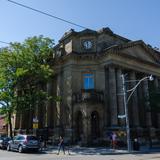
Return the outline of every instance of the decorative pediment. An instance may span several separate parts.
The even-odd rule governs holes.
[[[152,63],[157,63],[155,64],[159,63],[160,65],[160,60],[156,53],[155,52],[152,48],[147,46],[143,41],[134,41],[121,45],[114,46],[110,48],[109,47],[107,51],[117,52],[118,53],[125,56],[125,55],[128,56],[144,61]]]
[[[84,29],[86,30],[82,30],[82,31],[78,33],[82,35],[89,34],[94,34],[92,35],[97,34],[97,32],[93,30],[89,29]]]
[[[128,48],[122,49],[122,53],[124,53],[131,56],[141,60],[150,62],[155,63],[156,63],[156,60],[151,53],[145,50],[142,46],[138,45],[139,46],[135,46],[131,48]]]

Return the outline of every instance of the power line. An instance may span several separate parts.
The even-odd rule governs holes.
[[[75,23],[61,18],[50,14],[40,10],[30,7],[21,3],[16,2],[11,0],[6,0],[16,5],[26,8],[31,10],[42,14],[48,16],[52,18],[57,19],[61,21],[65,22],[72,25],[85,29],[86,29],[88,28],[81,25]]]
[[[6,44],[10,44],[11,43],[5,42],[0,40],[0,43]]]

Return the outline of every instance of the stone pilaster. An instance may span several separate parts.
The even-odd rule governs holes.
[[[154,80],[154,85],[157,90],[159,86],[158,82],[158,78],[155,77]]]
[[[133,121],[133,126],[139,126],[139,116],[138,103],[137,88],[133,91],[133,93],[133,94],[130,100],[132,101],[131,104],[131,109]],[[136,75],[134,71],[133,70],[130,74],[131,86],[131,88],[135,87],[137,83],[136,83],[135,79],[136,81]],[[132,94],[132,91],[128,93],[130,94],[128,95]]]
[[[146,119],[146,125],[147,127],[151,127],[152,125],[151,115],[151,111],[149,99],[149,94],[148,85],[148,81],[146,80],[144,81],[143,82],[143,89],[144,93],[145,105]]]
[[[158,116],[157,120],[158,118],[158,128],[160,128],[160,114],[159,112],[157,116]]]
[[[85,142],[89,142],[91,138],[91,130],[90,117],[86,115],[83,119],[83,137],[82,141]]]
[[[118,115],[124,115],[125,113],[124,108],[124,104],[123,91],[122,76],[121,78],[122,72],[122,70],[121,69],[117,69],[117,96],[118,94],[117,99],[118,113]],[[119,125],[124,126],[125,124],[125,119],[119,119],[118,122],[119,120]]]
[[[105,68],[105,89],[104,93],[105,99],[104,97],[105,104],[104,113],[105,111],[104,116],[104,125],[106,128],[106,130],[108,125],[109,127],[110,118],[110,114],[108,114],[109,112],[109,72],[108,68]]]
[[[63,112],[62,114],[61,102],[57,101],[59,102],[56,102],[56,112],[55,117],[56,115],[55,120],[55,126],[60,126],[62,122],[62,116]],[[58,77],[57,75],[57,84],[55,88],[56,88],[56,96],[60,97],[61,95],[62,89],[61,91],[62,82],[61,78],[62,80],[61,76],[62,72]]]
[[[110,85],[109,94],[109,99],[110,97],[109,102],[110,107],[111,121],[111,126],[117,126],[118,122],[117,113],[117,98],[116,83],[115,69],[114,66],[110,66],[109,69],[109,87]]]
[[[154,84],[156,92],[158,92],[159,94],[160,88],[160,81],[156,76],[154,79]],[[157,125],[159,129],[160,127],[160,113],[157,113]]]
[[[158,79],[158,87],[160,90],[160,77],[156,79]]]
[[[64,90],[63,94],[64,98],[63,101],[64,99],[63,103],[64,117],[65,117],[64,122],[65,120],[65,125],[66,129],[71,129],[72,127],[72,106],[73,108],[72,104],[73,106],[72,99],[72,95],[73,91],[72,90],[72,69],[70,66],[66,71],[65,69],[63,82],[64,86]]]
[[[145,121],[145,113],[146,111],[145,110],[143,92],[143,83],[141,83],[138,87],[137,89],[138,93],[138,106],[140,106],[139,109],[139,115],[138,113],[139,117],[140,127],[144,127],[146,122]],[[140,79],[139,76],[138,79]]]

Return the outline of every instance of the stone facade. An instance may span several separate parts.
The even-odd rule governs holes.
[[[154,85],[158,89],[160,89],[160,53],[148,46],[142,41],[131,41],[114,33],[108,28],[104,28],[98,31],[94,31],[87,29],[80,32],[77,32],[72,29],[68,32],[66,32],[54,49],[55,49],[53,67],[55,71],[55,76],[47,83],[46,88],[47,92],[53,96],[61,96],[61,102],[56,102],[50,101],[45,104],[33,114],[29,114],[30,124],[33,117],[37,115],[39,122],[39,130],[46,129],[47,127],[47,134],[54,139],[61,134],[74,143],[78,143],[80,142],[84,144],[91,143],[99,143],[108,139],[108,134],[113,130],[119,133],[119,138],[125,139],[125,119],[119,119],[118,115],[124,115],[124,104],[121,75],[126,74],[126,87],[128,91],[135,86],[139,80],[149,75],[153,75],[154,79],[152,82],[145,80],[140,83],[136,89],[128,102],[129,121],[130,125],[132,138],[137,137],[146,138],[149,134],[151,138],[160,135],[160,126],[159,121],[160,117],[160,113],[156,113],[151,109],[149,88]],[[15,129],[26,129],[26,127],[32,129],[31,125],[26,125],[27,120],[21,121],[28,118],[24,115],[17,115]],[[153,121],[153,114],[155,120]],[[127,94],[129,97],[130,93]]]

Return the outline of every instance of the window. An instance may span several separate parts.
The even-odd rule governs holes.
[[[83,76],[83,85],[84,89],[94,89],[94,75],[91,73],[84,73]]]
[[[33,136],[27,136],[27,140],[38,140],[37,137]]]
[[[25,137],[23,136],[17,136],[16,140],[25,140]]]

